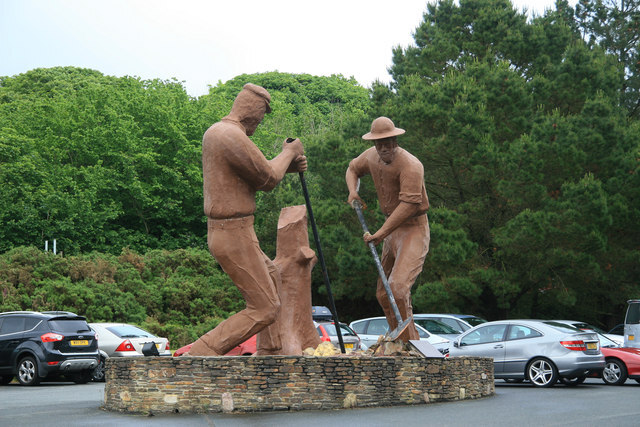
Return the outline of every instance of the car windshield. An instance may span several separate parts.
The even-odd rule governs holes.
[[[597,332],[599,334],[603,334],[607,333],[603,330],[587,323],[583,323],[582,322],[578,323],[575,323],[572,325],[582,330],[588,330]]]
[[[573,333],[580,332],[584,332],[584,331],[576,327],[563,323],[552,321],[545,321],[544,324],[552,327],[560,331],[565,332],[569,332]]]
[[[344,336],[355,336],[356,334],[349,326],[342,324],[340,325],[341,335]],[[327,323],[323,325],[328,335],[333,336],[337,336],[336,327],[335,329],[335,324],[331,323]]]
[[[477,317],[466,317],[462,319],[472,326],[476,326],[483,323],[487,323],[487,320]]]
[[[121,338],[154,338],[154,335],[142,329],[132,325],[119,325],[115,326],[110,326],[105,328],[116,335]]]
[[[614,347],[620,347],[620,345],[607,337],[604,335],[600,333],[598,333],[598,339],[599,337],[601,347],[611,348]]]
[[[429,332],[422,327],[418,325],[416,325],[416,328],[418,332],[420,338],[424,338],[426,339],[430,337],[430,336]]]
[[[618,325],[617,325],[608,332],[609,334],[620,335],[624,335],[624,325],[622,324]]]
[[[431,333],[438,335],[445,334],[453,334],[457,335],[461,333],[450,326],[436,320],[427,318],[418,318],[414,317],[414,322],[418,324]]]
[[[85,320],[67,319],[55,319],[53,320],[49,320],[48,323],[52,331],[60,332],[73,333],[89,332],[91,331],[86,321]]]

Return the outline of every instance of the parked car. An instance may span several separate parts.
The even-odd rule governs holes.
[[[609,336],[596,331],[599,337],[601,350],[605,358],[605,366],[602,372],[592,372],[589,376],[602,378],[605,383],[609,385],[623,385],[629,377],[640,384],[640,348],[630,348],[624,347],[617,341],[611,340]],[[584,381],[584,377],[581,377],[580,382]],[[576,322],[569,321],[572,324]]]
[[[528,380],[534,385],[540,387],[551,387],[561,378],[572,379],[582,377],[594,372],[601,372],[605,366],[605,359],[601,351],[598,337],[595,332],[587,332],[561,322],[533,320],[503,320],[484,323],[468,330],[453,342],[449,350],[449,357],[465,356],[491,357],[494,361],[494,377],[518,381]]]
[[[333,315],[329,309],[325,306],[312,306],[312,319],[315,321],[332,321],[333,319]]]
[[[590,330],[594,331],[600,335],[605,336],[609,340],[615,342],[619,346],[624,346],[624,336],[617,335],[608,333],[601,329],[595,326],[585,322],[576,321],[568,320],[561,320],[558,322],[569,324],[582,330]]]
[[[432,319],[445,324],[457,331],[458,335],[471,328],[487,321],[484,319],[476,316],[464,314],[422,314],[414,314],[414,318],[424,319],[427,318]]]
[[[350,323],[350,327],[358,334],[361,339],[363,347],[367,348],[376,343],[381,335],[385,335],[389,331],[389,326],[385,316],[375,317],[357,320]],[[425,340],[439,350],[444,353],[449,350],[450,340],[429,332],[418,324],[415,325],[421,340]]]
[[[455,328],[438,320],[434,318],[429,317],[429,315],[418,314],[414,314],[413,318],[415,324],[420,326],[427,330],[430,333],[435,334],[441,337],[452,341],[459,336],[463,331],[459,328]]]
[[[624,325],[624,346],[629,347],[640,348],[640,299],[632,299],[627,301],[628,305]]]
[[[9,384],[16,376],[20,384],[30,386],[38,385],[44,378],[54,378],[63,375],[77,383],[85,383],[90,380],[92,371],[98,364],[99,357],[98,344],[94,333],[89,327],[85,318],[70,312],[49,312],[18,311],[0,313],[0,384]]]
[[[592,374],[592,376],[600,376],[607,385],[621,385],[625,383],[628,378],[633,379],[640,384],[640,348],[618,347],[610,346],[613,341],[608,342],[606,336],[601,336],[601,350],[605,358],[605,367],[601,374],[597,373]]]
[[[346,352],[357,350],[361,350],[361,339],[355,331],[346,324],[340,322],[340,330]],[[322,341],[331,341],[336,347],[340,348],[335,323],[331,321],[319,322],[314,321],[314,325],[316,328]]]
[[[150,356],[171,356],[170,346],[167,338],[158,337],[143,329],[130,324],[120,323],[90,323],[89,325],[96,334],[100,353],[100,359],[98,365],[93,371],[92,380],[97,381],[104,381],[104,366],[107,359],[113,357],[132,357],[149,355]]]
[[[232,349],[232,350],[225,354],[225,356],[246,356],[253,355],[257,350],[257,336],[253,335],[252,337]],[[180,348],[174,352],[173,356],[178,357],[189,351],[194,343],[190,343]]]

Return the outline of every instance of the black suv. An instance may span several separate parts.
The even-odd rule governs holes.
[[[15,375],[22,385],[38,385],[42,379],[64,376],[77,383],[87,383],[91,378],[92,370],[97,366],[99,358],[98,344],[95,332],[90,329],[85,318],[69,312],[47,312],[18,311],[0,313],[0,385],[10,383]]]

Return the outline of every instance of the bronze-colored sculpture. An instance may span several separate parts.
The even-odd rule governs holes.
[[[365,175],[371,175],[376,189],[381,209],[386,217],[384,224],[373,235],[366,233],[363,238],[366,243],[372,242],[375,246],[384,240],[381,263],[401,315],[402,319],[412,319],[411,289],[422,268],[429,249],[430,235],[427,213],[429,203],[424,183],[424,169],[422,163],[410,153],[398,146],[397,137],[405,133],[404,129],[396,128],[393,122],[387,117],[379,117],[372,122],[371,131],[361,137],[376,144],[351,161],[346,173],[346,181],[349,191],[348,201],[352,206],[356,199],[362,206],[367,207],[358,194],[358,186],[359,178]],[[376,296],[385,314],[391,330],[397,329],[398,325],[381,279],[378,279]],[[406,342],[420,338],[412,320],[399,338]]]
[[[222,355],[271,324],[276,318],[281,305],[278,294],[281,278],[277,267],[261,250],[253,227],[254,213],[256,208],[255,195],[256,191],[270,191],[281,181],[287,172],[301,172],[306,170],[307,163],[302,144],[299,139],[283,143],[281,154],[268,161],[255,144],[249,139],[270,109],[270,95],[266,89],[250,83],[245,85],[236,98],[229,114],[209,128],[204,134],[202,147],[204,204],[204,211],[208,218],[208,245],[211,253],[241,292],[246,302],[246,308],[227,319],[197,340],[186,355],[191,356],[211,356]],[[281,349],[280,335],[267,330],[259,335],[258,347],[267,351]]]

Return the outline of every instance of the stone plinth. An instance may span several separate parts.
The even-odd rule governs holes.
[[[362,357],[255,356],[251,357],[165,357],[111,358],[106,363],[105,410],[150,414],[157,413],[247,412],[283,410],[312,410],[384,406],[407,405],[480,398],[494,395],[493,361],[489,358],[461,357],[457,358],[429,359],[414,357]]]

